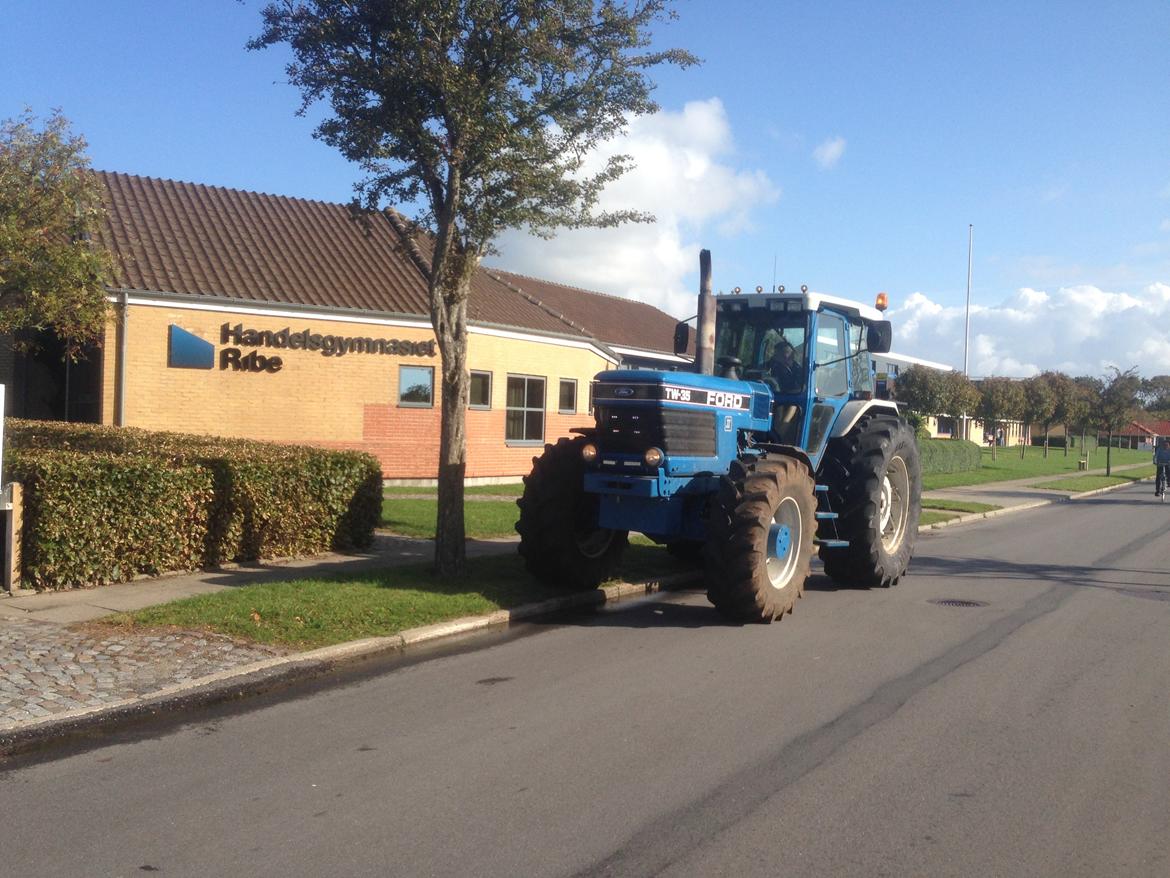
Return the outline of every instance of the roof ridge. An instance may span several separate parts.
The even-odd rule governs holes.
[[[184,185],[209,190],[275,199],[281,199],[313,204],[317,204],[335,207],[348,207],[348,203],[273,193],[198,182],[167,177],[158,177],[97,169],[91,171],[101,176],[137,179],[154,183]]]
[[[479,266],[487,275],[523,297],[528,301],[575,330],[590,338],[597,339],[596,335],[587,328],[578,324],[546,303],[514,284],[492,272],[497,271],[483,266]],[[531,280],[540,280],[535,278],[527,278]]]
[[[506,269],[489,269],[515,277],[561,287],[566,289],[601,297],[639,305],[661,311],[654,306],[636,299],[581,287],[571,284],[539,278]]]

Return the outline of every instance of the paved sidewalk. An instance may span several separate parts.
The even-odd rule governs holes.
[[[382,651],[557,609],[569,603],[594,603],[657,590],[658,583],[618,586],[545,604],[430,627],[390,638],[381,638],[305,653],[234,642],[228,638],[192,632],[116,633],[83,624],[114,612],[132,610],[185,597],[266,581],[358,571],[430,560],[434,543],[379,533],[368,553],[327,556],[160,577],[98,588],[0,597],[0,757],[12,741],[52,737],[65,721],[91,720],[190,691],[224,684],[240,689],[239,680],[246,675],[277,674],[320,667],[345,655]],[[985,514],[964,515],[931,527],[941,527],[1069,499],[1067,493],[1026,486],[1070,477],[1065,475],[924,492],[924,496],[990,503],[1005,509]],[[470,556],[515,552],[515,539],[468,541]]]

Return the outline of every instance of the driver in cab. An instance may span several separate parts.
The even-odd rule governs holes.
[[[771,376],[776,383],[781,393],[798,393],[803,387],[803,370],[797,356],[795,349],[791,343],[782,337],[777,343],[773,350],[769,368]]]

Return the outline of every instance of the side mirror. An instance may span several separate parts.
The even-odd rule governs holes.
[[[690,345],[690,327],[688,323],[684,322],[680,322],[675,326],[674,337],[674,353],[677,355],[682,355],[686,353]]]
[[[892,327],[890,321],[883,320],[868,324],[867,331],[867,348],[872,353],[889,353],[892,343]]]

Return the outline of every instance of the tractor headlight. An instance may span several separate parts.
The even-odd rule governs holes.
[[[664,455],[662,451],[655,447],[648,448],[643,456],[643,463],[649,468],[656,468],[662,463]]]
[[[581,452],[582,457],[586,464],[591,464],[595,463],[598,457],[598,450],[596,446],[591,443],[587,443],[582,447]]]

